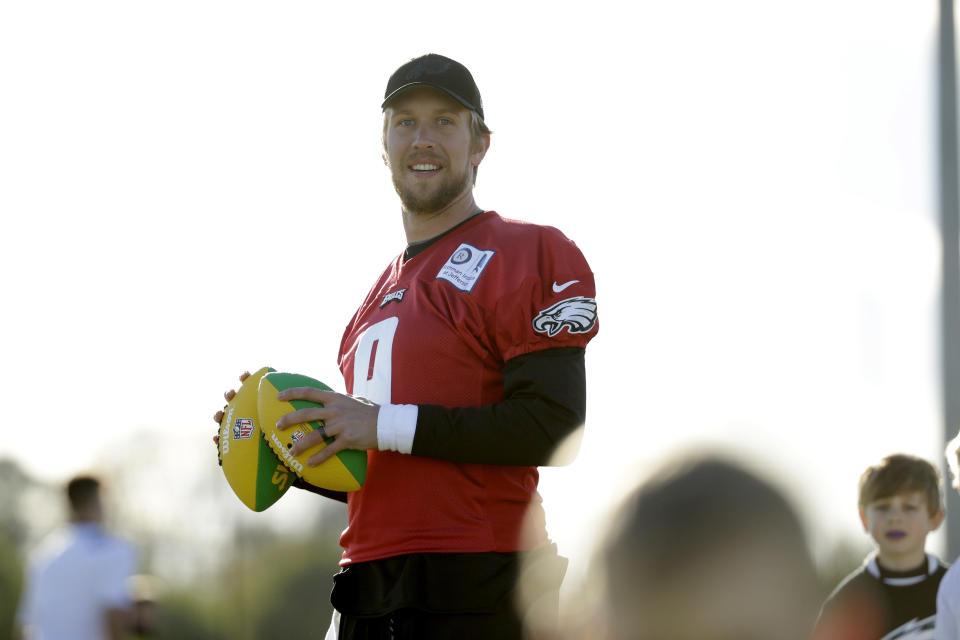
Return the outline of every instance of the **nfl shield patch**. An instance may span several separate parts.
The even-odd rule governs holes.
[[[248,439],[252,436],[254,429],[254,423],[252,419],[246,418],[237,418],[234,423],[233,430],[233,436],[234,440]]]

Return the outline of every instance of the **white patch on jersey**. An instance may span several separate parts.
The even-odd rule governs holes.
[[[460,290],[470,292],[495,253],[495,250],[483,250],[466,243],[462,243],[447,260],[437,275],[437,279],[444,279]]]
[[[935,618],[937,616],[933,615],[922,620],[915,618],[884,636],[881,640],[934,640]]]

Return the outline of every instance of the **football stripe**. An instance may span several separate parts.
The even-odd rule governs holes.
[[[281,462],[273,451],[262,437],[258,437],[259,446],[258,450],[259,454],[258,458],[256,492],[256,511],[261,511],[272,505],[286,490],[291,483],[290,472]]]
[[[366,451],[344,450],[317,467],[306,466],[306,460],[333,442],[334,438],[327,438],[324,443],[315,446],[295,457],[291,456],[288,451],[296,431],[306,432],[317,430],[322,423],[318,421],[300,424],[282,431],[276,429],[276,421],[285,414],[300,409],[321,406],[317,403],[304,400],[281,401],[276,398],[278,391],[298,387],[311,387],[326,390],[333,390],[323,383],[304,375],[281,372],[273,372],[261,378],[258,395],[258,412],[264,441],[287,468],[309,483],[322,488],[341,491],[354,491],[360,489],[366,477]]]
[[[367,456],[365,451],[351,450],[347,450],[340,453],[354,453],[362,455],[340,455],[334,459],[343,465],[345,473],[358,481],[356,489],[359,489],[365,480],[367,468]]]

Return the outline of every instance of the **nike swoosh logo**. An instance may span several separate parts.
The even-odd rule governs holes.
[[[558,285],[555,280],[552,285],[552,288],[555,293],[559,293],[563,291],[570,286],[574,284],[579,282],[579,280],[572,280],[560,285]]]

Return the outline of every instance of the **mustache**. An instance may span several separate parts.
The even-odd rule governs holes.
[[[442,158],[436,155],[419,153],[417,154],[412,154],[404,159],[404,162],[407,166],[421,163],[438,164],[436,165],[446,166],[446,164]]]

